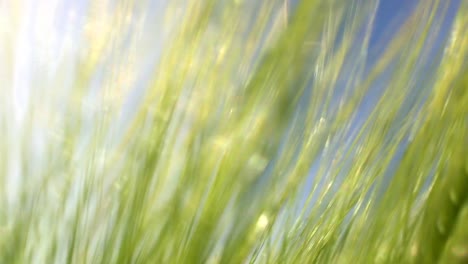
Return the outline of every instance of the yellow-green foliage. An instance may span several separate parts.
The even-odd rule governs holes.
[[[386,49],[374,55],[369,46],[378,0],[306,0],[300,1],[208,0],[140,1],[136,0],[80,1],[8,1],[0,2],[0,254],[0,263],[371,263],[466,263],[468,259],[468,64],[468,3],[462,0],[447,41],[437,46],[439,31],[451,1],[421,0],[388,43],[379,44]]]

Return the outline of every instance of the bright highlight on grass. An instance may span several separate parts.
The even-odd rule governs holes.
[[[413,11],[396,23],[394,32],[372,43],[379,0],[164,0],[42,1],[0,1],[0,221],[0,263],[382,263],[467,263],[468,255],[468,1],[420,0]]]
[[[265,214],[261,214],[257,222],[257,229],[261,231],[262,230],[266,228],[268,224],[268,218]]]

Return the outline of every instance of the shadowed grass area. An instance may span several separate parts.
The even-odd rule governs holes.
[[[50,0],[36,5],[26,1],[0,3],[0,140],[0,263],[450,263],[468,262],[467,224],[468,220],[468,4],[460,2],[447,41],[440,42],[451,1],[421,1],[377,55],[370,44],[378,2],[373,0],[322,0],[292,1],[200,0],[144,1],[126,0],[65,3]]]

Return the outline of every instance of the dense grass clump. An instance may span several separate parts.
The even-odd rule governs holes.
[[[396,263],[468,263],[468,1],[421,0],[376,46],[373,31],[379,1],[373,0],[185,0],[163,1],[128,0],[100,1],[23,1],[0,1],[0,263]],[[450,16],[454,6],[458,12],[453,20]]]

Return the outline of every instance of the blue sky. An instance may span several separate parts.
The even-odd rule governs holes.
[[[381,0],[377,11],[373,34],[371,38],[371,48],[381,44],[387,40],[389,40],[391,37],[403,23],[405,19],[410,15],[420,1],[416,0]],[[460,0],[447,0],[448,7],[447,16],[442,27],[442,33],[439,40],[443,40],[447,37],[448,29],[453,21],[455,15],[460,4]]]
[[[383,38],[386,33],[389,33],[399,27],[408,15],[410,15],[416,6],[418,1],[416,0],[382,0],[379,5],[376,16],[375,21],[375,25],[373,35],[371,39],[371,45],[377,45],[379,40]]]

